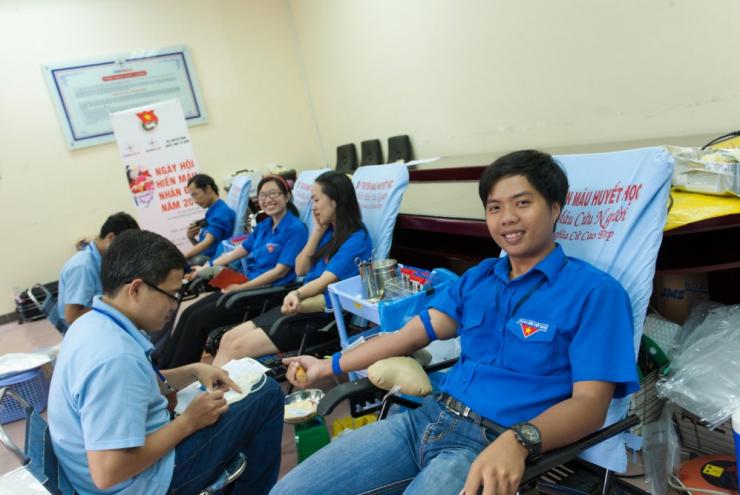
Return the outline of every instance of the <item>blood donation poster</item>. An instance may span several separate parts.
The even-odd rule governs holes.
[[[205,211],[192,201],[186,189],[188,180],[197,173],[195,154],[189,136],[183,111],[179,101],[175,99],[110,114],[111,122],[124,167],[124,178],[131,192],[137,211],[137,219],[142,229],[151,230],[169,239],[184,252],[192,245],[185,235],[189,224],[205,217]]]

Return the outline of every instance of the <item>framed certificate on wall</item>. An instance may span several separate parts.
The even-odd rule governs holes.
[[[184,45],[173,47],[114,55],[81,61],[62,63],[51,63],[43,66],[43,72],[60,120],[67,145],[71,149],[75,149],[114,141],[110,117],[111,113],[175,98],[180,101],[188,126],[205,123],[207,118],[189,51]]]

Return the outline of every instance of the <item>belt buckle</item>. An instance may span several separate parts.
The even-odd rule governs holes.
[[[457,409],[452,407],[452,402],[453,400],[457,401],[450,396],[445,400],[445,407],[450,411],[456,415],[461,417],[468,418],[471,411],[470,407],[467,406],[466,405],[462,411],[457,410]],[[459,403],[463,405],[465,404]]]

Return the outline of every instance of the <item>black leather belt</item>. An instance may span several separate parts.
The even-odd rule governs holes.
[[[493,422],[472,411],[468,406],[446,393],[441,393],[438,401],[449,411],[456,415],[467,419],[486,428],[499,435],[506,431],[508,428]]]

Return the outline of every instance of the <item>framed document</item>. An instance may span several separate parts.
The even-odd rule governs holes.
[[[44,75],[58,113],[67,145],[71,150],[107,142],[114,140],[110,117],[111,113],[151,104],[175,98],[180,101],[188,125],[202,124],[208,120],[188,49],[182,45],[168,48],[108,56],[76,62],[47,64],[43,66]]]

